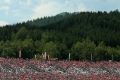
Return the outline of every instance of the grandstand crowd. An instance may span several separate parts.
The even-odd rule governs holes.
[[[30,59],[24,60],[24,59],[6,58],[0,58],[0,80],[120,80],[120,62],[114,62],[102,61],[98,62],[80,61],[59,61],[57,60],[53,61],[47,60],[49,61],[43,60]]]

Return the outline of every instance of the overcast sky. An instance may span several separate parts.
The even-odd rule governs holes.
[[[0,26],[3,25],[7,24],[11,24],[19,22],[25,21],[42,17],[47,16],[55,15],[62,12],[73,12],[90,11],[109,11],[117,9],[120,9],[120,0],[0,0]]]

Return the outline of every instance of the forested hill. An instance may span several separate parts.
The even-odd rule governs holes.
[[[57,57],[60,59],[64,59],[68,58],[69,51],[72,55],[72,59],[77,59],[75,60],[82,59],[91,59],[88,57],[92,52],[96,57],[97,55],[96,60],[104,60],[111,59],[111,54],[115,54],[116,56],[116,60],[118,60],[120,56],[120,29],[120,12],[117,10],[109,12],[84,12],[66,13],[68,12],[61,13],[55,16],[50,17],[46,17],[39,19],[29,21],[12,25],[8,25],[0,28],[0,55],[2,56],[6,56],[17,57],[18,55],[18,50],[21,49],[23,54],[22,55],[23,59],[27,57],[32,59],[35,54],[39,55],[46,51],[48,53],[53,57]]]

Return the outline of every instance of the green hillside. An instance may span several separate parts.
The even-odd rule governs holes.
[[[91,54],[93,60],[108,60],[112,59],[116,60],[120,60],[120,12],[117,10],[109,12],[84,12],[66,13],[68,12],[61,13],[55,16],[49,17],[39,18],[35,20],[31,20],[26,22],[19,23],[12,25],[8,25],[0,28],[0,56],[5,57],[9,56],[10,57],[18,57],[18,53],[20,49],[22,52],[22,57],[25,58],[33,58],[35,54],[39,56],[44,52],[46,52],[52,57],[56,57],[59,59],[68,59],[68,54],[71,53],[71,59],[76,60],[91,60]]]

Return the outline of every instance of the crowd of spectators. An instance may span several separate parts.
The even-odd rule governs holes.
[[[14,59],[10,58],[11,59],[0,58],[0,80],[120,80],[120,62],[116,62],[102,61],[98,62],[80,61],[47,61],[31,59],[31,60],[18,59]]]

